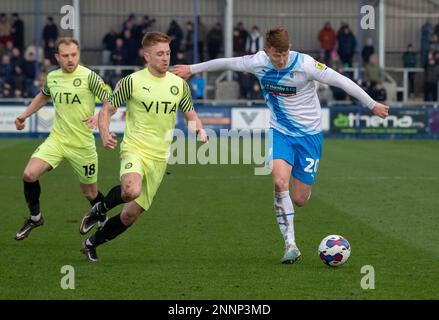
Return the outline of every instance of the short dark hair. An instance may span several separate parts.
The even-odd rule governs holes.
[[[55,48],[55,52],[58,53],[59,53],[59,46],[62,44],[68,45],[72,43],[74,43],[77,47],[79,51],[79,43],[76,39],[68,37],[61,37],[56,41]]]
[[[161,42],[165,42],[169,44],[171,42],[171,38],[167,35],[163,33],[159,32],[147,32],[143,38],[142,41],[142,47],[145,48],[149,47]]]

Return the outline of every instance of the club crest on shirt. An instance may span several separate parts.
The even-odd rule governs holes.
[[[317,61],[315,61],[315,67],[318,69],[322,70],[326,70],[327,68],[327,66],[326,65],[321,63]]]
[[[77,78],[75,80],[74,78],[73,84],[75,87],[79,87],[80,86],[82,82],[81,83],[81,79]]]
[[[170,91],[173,95],[177,95],[179,92],[179,90],[177,86],[174,85],[170,87]]]

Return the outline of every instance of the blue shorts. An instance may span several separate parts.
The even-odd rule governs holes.
[[[310,185],[314,184],[322,151],[323,136],[322,133],[300,137],[293,137],[284,134],[272,128],[270,129],[273,140],[273,146],[272,159],[282,159],[292,165],[292,176],[304,183]]]

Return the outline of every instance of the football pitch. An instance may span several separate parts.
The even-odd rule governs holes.
[[[170,165],[152,206],[130,229],[115,240],[98,248],[99,263],[87,263],[78,250],[84,238],[78,231],[79,222],[90,206],[82,196],[77,180],[67,162],[41,178],[41,205],[46,225],[32,231],[29,237],[17,243],[13,237],[28,214],[23,195],[21,175],[31,153],[43,141],[35,139],[0,139],[0,196],[2,217],[0,225],[0,299],[396,299],[439,299],[439,141],[403,140],[359,140],[325,139],[323,154],[311,200],[304,208],[296,208],[296,240],[304,258],[296,264],[286,265],[279,263],[283,253],[283,243],[274,214],[271,176],[256,176],[252,165]],[[330,234],[344,235],[353,246],[349,262],[337,268],[326,267],[318,258],[317,249],[321,239]],[[105,193],[118,182],[119,164],[118,151],[105,151],[98,140],[100,190]],[[74,268],[75,289],[62,289],[60,284],[64,275],[60,269],[67,264]],[[374,289],[363,289],[361,285],[364,276],[371,285],[371,272],[361,272],[364,266],[372,266],[374,273]],[[110,215],[118,213],[119,207],[111,210]]]

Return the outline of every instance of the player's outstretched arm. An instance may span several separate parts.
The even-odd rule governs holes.
[[[192,74],[208,71],[230,70],[233,71],[248,71],[246,62],[244,57],[235,57],[233,58],[220,58],[197,64],[187,65],[176,65],[172,67],[171,71],[178,76],[186,80],[189,79]]]
[[[115,107],[109,102],[105,101],[102,108],[99,112],[98,119],[98,125],[100,134],[104,147],[111,150],[117,146],[117,141],[115,133],[109,133],[109,128],[111,117],[117,111]]]
[[[389,108],[388,106],[375,101],[360,87],[350,79],[330,68],[329,68],[322,64],[315,61],[311,57],[306,57],[306,62],[308,65],[307,74],[314,80],[343,89],[344,91],[358,100],[370,109],[371,109],[373,113],[383,119],[387,117],[389,113]]]
[[[185,111],[184,116],[188,124],[188,126],[189,130],[194,131],[198,134],[197,135],[198,139],[204,143],[208,142],[208,137],[203,127],[202,123],[197,114],[196,111],[192,110],[187,112],[186,113]]]
[[[25,120],[40,109],[47,103],[51,96],[47,96],[41,92],[40,91],[31,102],[29,105],[22,114],[18,116],[15,120],[16,129],[19,130],[23,130],[25,127]]]

